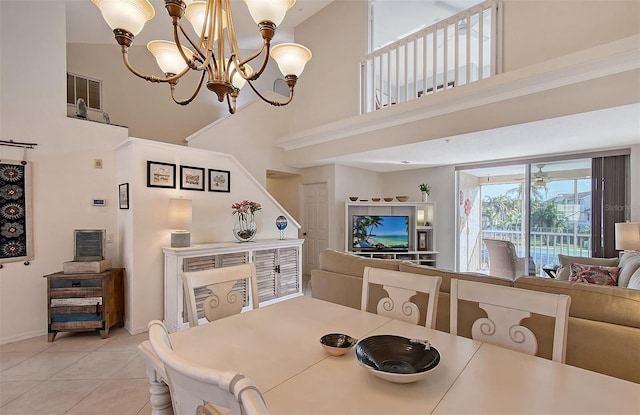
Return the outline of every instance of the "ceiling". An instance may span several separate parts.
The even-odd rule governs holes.
[[[563,153],[574,153],[578,148],[581,152],[590,151],[597,151],[604,148],[618,148],[640,143],[640,103],[505,127],[442,138],[434,140],[337,157],[324,161],[348,165],[380,172],[396,171],[436,166],[470,164],[488,160],[505,161],[516,159],[537,158],[542,156]],[[514,137],[517,137],[518,145],[513,145]],[[502,174],[510,174],[506,169]]]
[[[571,153],[576,149],[597,151],[598,149],[621,147],[639,143],[640,125],[640,103],[620,107],[556,118],[406,145],[324,159],[322,163],[338,163],[380,172],[386,172],[435,166],[474,163],[486,160],[501,160],[518,159],[556,153]],[[115,44],[112,32],[102,18],[97,7],[88,0],[67,0],[67,41],[71,43],[94,43]],[[332,0],[297,0],[276,32],[274,43],[293,41],[293,28],[329,4]],[[234,22],[240,47],[244,49],[256,49],[261,41],[243,0],[231,0]],[[164,1],[151,0],[157,14],[136,38],[136,44],[144,44],[153,39],[171,39],[170,20],[164,8]],[[395,19],[387,16],[402,9],[397,4],[411,2],[399,0],[375,0],[388,21],[402,22],[401,18]],[[469,0],[451,0],[430,2],[413,2],[414,4],[431,3],[435,6],[433,10],[459,9],[461,2],[468,6]],[[397,36],[398,28],[393,26],[393,33],[379,35],[391,39]],[[438,15],[426,17],[427,22],[439,19]],[[518,137],[518,146],[511,145],[514,137]],[[396,7],[386,7],[396,2]]]
[[[111,30],[102,17],[99,9],[89,0],[66,0],[67,28],[67,43],[116,44]],[[288,12],[282,24],[278,27],[273,42],[278,43],[293,42],[293,28],[329,4],[332,0],[297,0],[293,7]],[[231,6],[234,19],[234,26],[240,49],[255,49],[261,45],[261,41],[256,24],[252,19],[243,0],[231,0]],[[155,10],[155,17],[150,21],[146,23],[142,31],[135,39],[135,45],[145,44],[152,40],[173,40],[173,33],[170,18],[164,7],[164,0],[149,0]],[[187,23],[184,30],[192,30],[191,24]],[[188,4],[192,0],[184,0]]]

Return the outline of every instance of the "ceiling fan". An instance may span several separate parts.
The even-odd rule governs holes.
[[[539,170],[533,174],[533,181],[532,185],[535,187],[541,188],[545,188],[547,183],[548,183],[549,179],[548,173],[542,171],[545,165],[543,164],[537,164],[536,167]]]

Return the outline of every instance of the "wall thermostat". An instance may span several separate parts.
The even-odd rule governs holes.
[[[92,204],[94,206],[105,206],[106,204],[106,200],[104,199],[93,199]]]

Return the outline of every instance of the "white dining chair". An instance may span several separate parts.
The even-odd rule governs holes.
[[[237,372],[219,371],[204,367],[188,362],[176,353],[173,349],[169,335],[163,323],[158,320],[153,320],[148,324],[149,340],[153,351],[163,363],[171,396],[174,414],[192,414],[213,415],[229,411],[234,415],[253,415],[269,413],[260,391],[252,380]],[[227,410],[221,412],[220,407]]]
[[[245,297],[250,301],[254,309],[259,308],[256,269],[254,263],[244,264],[198,271],[183,272],[182,274],[188,318],[190,328],[199,325],[199,320],[203,315],[209,322],[214,320],[240,313],[245,304]],[[201,307],[202,313],[197,311]]]
[[[530,329],[520,324],[523,319],[530,317],[532,313],[551,317],[555,319],[553,338],[552,360],[564,363],[566,356],[566,344],[569,310],[571,299],[568,295],[549,293],[471,281],[451,279],[450,298],[450,333],[458,335],[458,300],[477,302],[482,309],[487,313],[487,317],[476,320],[473,324],[471,330],[473,339],[533,355],[537,354],[538,344],[536,336]]]
[[[382,285],[388,296],[378,300],[376,313],[418,325],[420,311],[418,305],[411,301],[411,297],[419,293],[428,293],[428,303],[426,309],[425,327],[435,329],[438,297],[442,278],[438,276],[431,276],[376,268],[365,267],[363,275],[363,281],[361,305],[361,310],[367,311],[370,292],[370,284]]]

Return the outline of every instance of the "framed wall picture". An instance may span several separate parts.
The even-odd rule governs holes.
[[[213,169],[209,169],[209,191],[218,192],[230,192],[230,171]]]
[[[176,188],[176,165],[174,164],[151,161],[147,161],[147,187]]]
[[[119,185],[119,208],[122,209],[129,209],[129,184],[127,183],[123,183]]]
[[[428,249],[428,235],[427,231],[417,231],[417,250],[420,251],[427,251]]]
[[[203,168],[188,166],[180,166],[180,178],[181,176],[180,185],[180,189],[203,191],[205,190],[205,169]]]

